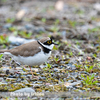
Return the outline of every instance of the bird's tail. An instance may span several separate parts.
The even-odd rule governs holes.
[[[0,50],[1,55],[2,54],[6,52],[8,52],[8,50]]]

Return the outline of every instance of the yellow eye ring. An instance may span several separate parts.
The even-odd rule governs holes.
[[[47,41],[48,44],[51,44],[51,41]]]

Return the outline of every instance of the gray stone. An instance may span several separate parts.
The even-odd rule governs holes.
[[[2,27],[6,29],[12,27],[12,24],[11,23],[8,23]]]
[[[36,91],[31,88],[24,88],[20,89],[13,92],[34,92]]]

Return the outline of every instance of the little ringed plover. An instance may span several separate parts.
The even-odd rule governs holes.
[[[35,41],[34,41],[24,44],[21,45],[12,49],[6,50],[1,50],[0,53],[4,54],[5,55],[10,55],[8,56],[12,57],[13,60],[21,64],[28,65],[32,74],[32,77],[35,77],[32,72],[31,67],[31,66],[38,65],[39,65],[47,61],[48,58],[50,57],[52,48],[53,48],[54,44],[57,45],[57,44],[52,41],[52,38],[47,37],[43,37],[45,38]]]

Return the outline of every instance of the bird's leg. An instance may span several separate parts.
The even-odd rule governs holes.
[[[30,65],[29,67],[32,74],[32,78],[38,78],[38,76],[34,76]]]

